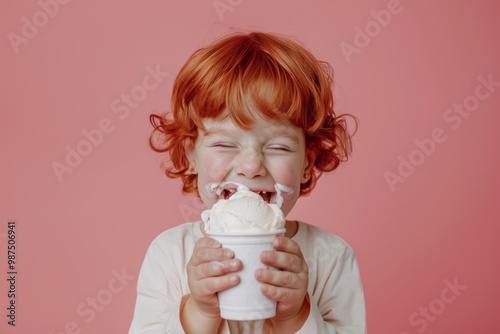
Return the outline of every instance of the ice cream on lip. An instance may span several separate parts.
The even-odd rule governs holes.
[[[274,186],[274,192],[263,190],[255,191],[253,188],[251,191],[258,193],[267,203],[272,204],[276,204],[280,209],[282,206],[285,198],[287,199],[291,197],[294,191],[293,188],[277,183]],[[237,182],[227,181],[228,182],[214,183],[210,183],[206,185],[207,191],[215,194],[221,198],[227,199],[231,196],[237,191],[250,190],[246,185]]]
[[[283,213],[280,208],[283,202],[283,196],[290,196],[293,191],[291,188],[281,185],[275,185],[275,193],[272,199],[277,203],[269,203],[265,199],[268,195],[261,192],[253,192],[246,186],[242,184],[231,182],[225,182],[218,184],[212,184],[207,187],[221,198],[213,205],[211,209],[202,212],[202,219],[204,223],[205,231],[210,234],[259,234],[273,232],[283,232],[286,220]]]

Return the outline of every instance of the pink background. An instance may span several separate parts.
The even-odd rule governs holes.
[[[498,308],[500,274],[498,241],[500,170],[498,125],[500,121],[500,86],[482,86],[479,76],[500,83],[499,5],[497,1],[383,1],[220,0],[228,10],[219,16],[211,0],[185,1],[74,1],[54,7],[54,0],[24,1],[3,0],[0,5],[1,64],[0,267],[0,333],[126,333],[133,314],[136,278],[146,250],[155,235],[184,221],[197,219],[201,208],[190,196],[180,196],[180,181],[166,179],[159,167],[161,157],[148,149],[147,140],[151,129],[147,115],[168,109],[173,79],[188,56],[196,49],[231,30],[262,30],[291,35],[335,68],[337,113],[354,113],[361,121],[355,140],[355,157],[334,173],[323,177],[312,195],[300,200],[289,217],[313,223],[347,240],[357,252],[366,294],[369,332],[377,334],[452,333],[499,333]],[[8,220],[17,221],[17,327],[7,326],[6,236]],[[52,167],[54,162],[66,164],[67,147],[87,153],[76,167],[58,178]],[[385,177],[387,172],[397,174],[402,158],[417,164],[413,171],[400,167],[405,179],[390,186]],[[82,131],[94,131],[104,121],[107,132],[90,147]],[[157,68],[170,74],[147,81],[151,90],[141,88],[149,70]],[[389,8],[394,11],[382,27],[371,14]],[[465,103],[471,111],[465,118],[448,109]],[[121,95],[133,93],[138,102],[133,108],[120,101]],[[349,55],[341,51],[348,44],[357,51]],[[15,34],[24,41],[16,45],[9,40]],[[445,283],[463,286],[453,293]],[[356,36],[367,28],[369,40]],[[426,143],[424,154],[415,141]],[[37,32],[25,26],[35,21]],[[120,282],[114,277],[120,272],[125,275]],[[42,13],[44,2],[51,15]]]

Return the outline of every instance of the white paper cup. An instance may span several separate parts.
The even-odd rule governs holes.
[[[231,249],[235,254],[235,258],[239,259],[243,265],[242,270],[236,273],[240,276],[240,283],[236,286],[218,293],[220,311],[222,318],[230,320],[255,320],[271,318],[275,316],[276,312],[276,302],[263,295],[260,291],[260,283],[255,278],[254,274],[256,269],[261,268],[273,268],[263,264],[260,260],[260,253],[264,250],[273,250],[272,243],[276,235],[283,235],[285,230],[283,230],[261,234],[244,235],[240,234],[224,234],[207,232],[208,235],[221,243],[224,248]]]

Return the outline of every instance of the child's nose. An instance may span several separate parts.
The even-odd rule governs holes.
[[[248,178],[253,178],[266,175],[266,170],[263,161],[263,157],[261,153],[255,152],[250,152],[241,152],[237,159],[235,168],[235,172],[239,175]]]

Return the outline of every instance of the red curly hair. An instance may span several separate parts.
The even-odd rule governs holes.
[[[181,69],[174,83],[171,104],[171,112],[160,115],[150,115],[150,121],[154,128],[150,138],[150,146],[155,152],[169,152],[170,162],[163,165],[167,177],[183,179],[183,192],[198,194],[197,175],[188,172],[189,164],[185,150],[187,140],[196,141],[199,129],[204,130],[203,119],[227,115],[236,124],[243,129],[251,129],[254,119],[248,108],[248,98],[263,117],[273,120],[285,120],[302,129],[305,137],[307,155],[315,158],[310,180],[301,185],[301,195],[306,195],[310,193],[323,172],[333,171],[342,162],[347,160],[352,151],[351,136],[347,131],[346,124],[345,115],[336,116],[333,109],[332,78],[332,70],[329,64],[318,60],[306,49],[290,39],[273,34],[257,32],[246,34],[238,34],[225,37],[208,46],[195,52]]]

